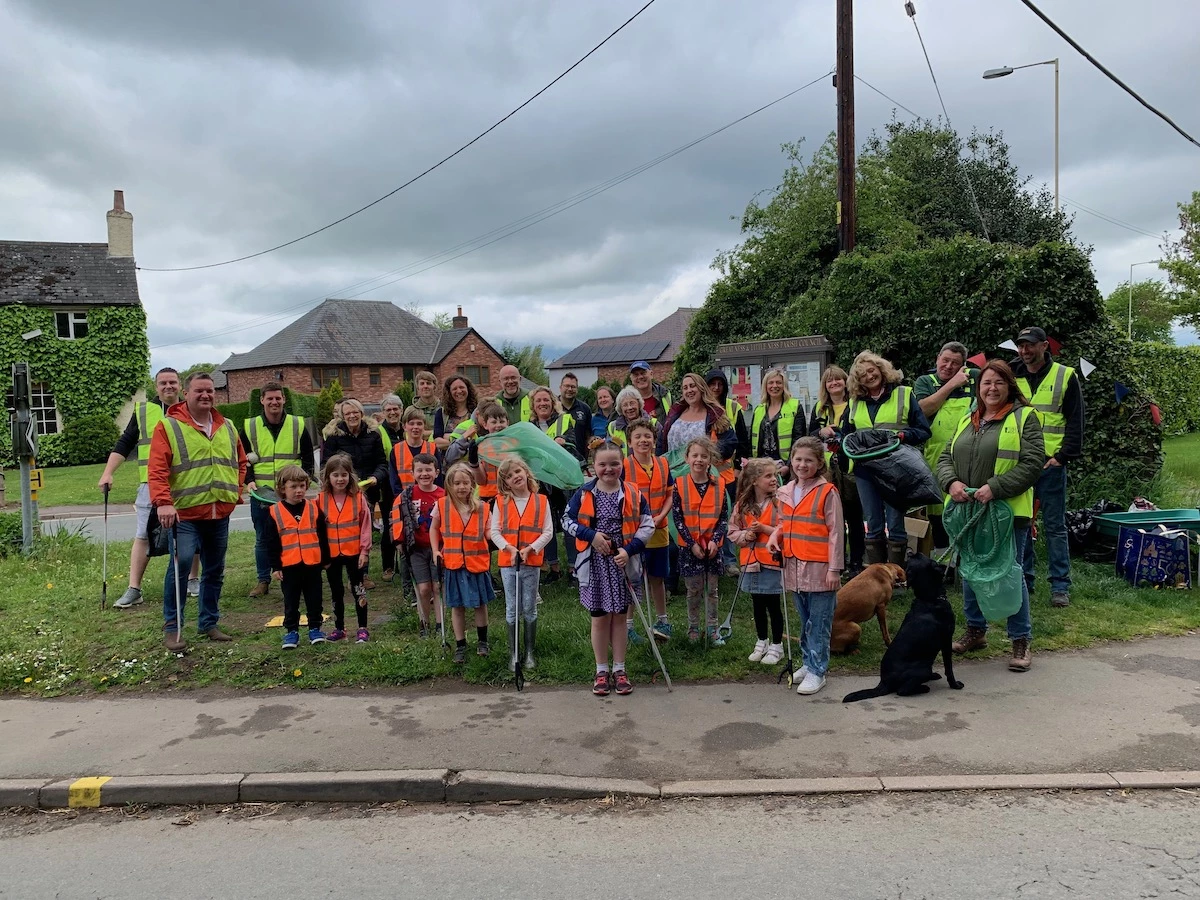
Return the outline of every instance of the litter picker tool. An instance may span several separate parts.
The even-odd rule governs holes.
[[[436,579],[433,590],[434,594],[433,598],[441,617],[440,628],[443,655],[448,648],[448,644],[446,639],[445,620],[447,611],[442,601],[442,591],[443,567],[440,561],[437,566]]]
[[[788,687],[793,686],[794,672],[790,631],[790,619],[788,613],[788,600],[786,588],[781,585],[781,604],[783,608],[784,620],[784,640],[786,651],[786,661],[783,668],[778,677],[777,684],[782,683],[786,675]],[[782,556],[779,560],[782,564]]]
[[[728,641],[732,635],[732,618],[741,588],[741,582],[746,572],[747,565],[743,565],[739,574],[738,583],[735,590],[735,594],[728,614],[723,622],[717,629],[717,636],[723,640]]]
[[[110,485],[105,484],[103,488],[103,532],[102,555],[102,582],[101,609],[105,610],[107,603],[107,556],[108,534],[108,514]]]
[[[648,614],[639,601],[636,591],[626,572],[623,576],[632,601],[638,616],[647,635],[648,642],[658,665],[662,673],[669,692],[673,691],[672,683],[653,633]]]
[[[182,606],[183,588],[180,577],[180,563],[178,551],[178,545],[177,524],[171,526],[169,533],[170,537],[170,562],[173,567],[175,585],[176,625],[176,640],[180,642],[182,629]]]
[[[523,669],[522,655],[520,650],[521,622],[522,609],[521,570],[522,562],[518,548],[514,553],[516,577],[514,624],[512,646],[511,650],[515,684],[518,691],[523,691],[525,680]]]

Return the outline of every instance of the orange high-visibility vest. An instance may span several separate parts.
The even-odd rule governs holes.
[[[491,558],[486,536],[486,523],[490,513],[488,504],[484,501],[465,523],[451,498],[447,496],[438,500],[439,516],[439,532],[445,568],[449,570],[467,569],[470,573],[485,573],[489,570]]]
[[[683,514],[684,522],[694,541],[705,545],[711,540],[719,520],[721,509],[725,499],[723,485],[718,481],[710,481],[708,489],[703,497],[689,474],[677,483],[677,488],[680,492],[681,509]],[[682,535],[677,535],[677,544],[682,547],[686,547],[686,543]]]
[[[623,492],[621,535],[621,546],[629,543],[635,536],[641,525],[640,501],[641,493],[627,485]],[[594,528],[595,516],[595,503],[593,490],[583,490],[580,500],[580,506],[576,521],[587,528]],[[577,538],[576,543],[578,551],[583,551],[590,547],[590,542]]]
[[[350,556],[358,556],[360,552],[360,510],[361,494],[350,494],[344,499],[342,509],[338,509],[331,494],[320,492],[318,500],[321,510],[326,520],[328,541],[331,557]]]
[[[497,478],[497,467],[481,460],[478,467],[480,473],[477,477],[479,497],[483,499],[493,499],[498,495]]]
[[[402,514],[403,490],[401,493],[394,498],[390,522],[392,539],[394,544],[399,545],[403,540],[404,531]]]
[[[436,452],[436,447],[432,441],[424,441],[419,449],[414,452],[405,439],[394,444],[392,452],[392,464],[396,472],[402,488],[410,486],[416,482],[413,472],[413,460],[416,455],[423,453],[433,456]]]
[[[779,563],[775,558],[772,552],[767,549],[767,545],[770,535],[755,531],[754,541],[751,545],[739,547],[739,563],[744,567],[755,561],[762,565],[774,568],[779,568]],[[778,512],[775,503],[771,500],[759,514],[749,513],[742,514],[743,528],[748,529],[753,528],[757,523],[772,528],[778,523]]]
[[[635,485],[647,499],[650,509],[651,515],[655,516],[662,512],[668,496],[670,468],[665,457],[655,456],[649,474],[645,469],[631,454],[623,460],[626,485]]]
[[[550,514],[548,499],[544,495],[531,494],[528,500],[523,514],[519,513],[515,500],[503,495],[499,495],[494,505],[500,519],[500,532],[508,544],[519,549],[530,545],[542,535],[547,519]],[[512,567],[515,563],[515,553],[512,549],[499,552],[498,563],[499,567]],[[528,555],[525,565],[541,567],[544,558],[544,548]]]
[[[828,562],[829,558],[828,548],[829,530],[824,513],[826,498],[832,493],[836,493],[836,489],[831,483],[825,483],[806,494],[794,507],[783,502],[781,513],[783,521],[781,543],[784,556],[805,561]]]
[[[322,560],[317,527],[318,506],[314,500],[305,499],[304,508],[298,519],[285,509],[282,501],[271,505],[271,513],[275,521],[282,545],[281,563],[284,568],[301,564],[310,565],[320,565]]]

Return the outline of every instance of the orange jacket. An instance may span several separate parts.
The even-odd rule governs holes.
[[[159,423],[154,430],[151,442],[148,467],[148,483],[151,502],[155,507],[172,505],[169,481],[169,474],[173,459],[173,455],[163,423]],[[215,502],[210,504],[179,510],[179,518],[188,521],[227,518],[237,504]],[[189,413],[186,402],[182,401],[168,408],[165,415],[176,419],[188,426],[200,430]],[[247,460],[241,441],[235,441],[239,464],[238,484],[240,492],[245,483]],[[213,430],[223,426],[225,418],[214,406],[212,410]]]

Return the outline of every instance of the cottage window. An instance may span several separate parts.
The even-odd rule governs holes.
[[[382,382],[381,366],[369,366],[369,384],[372,386],[380,386]]]
[[[347,367],[312,367],[311,373],[312,388],[318,391],[330,385],[333,381],[337,380],[344,391],[351,387],[351,369]]]
[[[411,383],[415,383],[415,368],[411,366],[404,366],[402,369],[402,380]]]
[[[31,385],[32,402],[31,407],[31,415],[36,427],[36,433],[40,435],[57,434],[60,430],[60,424],[53,394],[48,384],[41,382],[36,382]],[[6,402],[10,416],[15,414],[15,400],[11,386],[7,393]]]
[[[490,385],[490,366],[459,366],[456,370],[457,374],[464,376],[476,385]]]
[[[56,324],[58,337],[64,339],[80,339],[86,337],[88,333],[87,311],[56,312]]]

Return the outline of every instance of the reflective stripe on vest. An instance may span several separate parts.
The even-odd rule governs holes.
[[[711,538],[719,520],[721,507],[725,497],[722,483],[715,481],[708,482],[709,487],[702,496],[692,478],[688,475],[677,482],[684,522],[694,542],[701,543],[703,548]],[[679,535],[677,539],[678,546],[687,547],[683,536]]]
[[[344,498],[340,511],[331,494],[320,492],[318,499],[320,509],[326,520],[327,535],[331,557],[348,556],[357,556],[360,552],[360,494],[351,494]]]
[[[665,457],[657,456],[653,457],[650,473],[631,455],[624,460],[624,475],[626,484],[635,485],[647,499],[652,517],[661,513],[667,499],[669,486],[668,482],[670,472],[669,465]]]
[[[238,439],[235,429],[227,420],[215,430],[211,439],[192,425],[185,426],[175,417],[164,417],[166,434],[173,453],[169,476],[169,484],[173,505],[178,509],[186,509],[217,502],[236,504],[239,498],[238,476],[239,472]]]
[[[899,431],[906,429],[910,402],[911,388],[901,385],[895,387],[887,399],[882,401],[873,417],[870,412],[866,401],[859,398],[853,398],[850,402],[850,420],[857,430],[877,428]]]
[[[487,572],[490,567],[490,555],[485,532],[486,524],[489,514],[489,505],[483,501],[465,523],[456,506],[448,496],[438,500],[440,525],[441,550],[446,570],[457,570],[465,568],[470,573],[478,574]]]
[[[272,483],[278,471],[290,464],[298,464],[300,457],[300,437],[304,424],[303,417],[289,415],[285,415],[278,436],[273,437],[263,416],[245,420],[244,425],[246,435],[252,451],[259,457],[254,464],[256,479],[265,480],[268,474]]]
[[[550,514],[548,500],[544,495],[530,494],[523,513],[519,513],[516,502],[512,497],[499,496],[495,505],[500,521],[500,531],[508,544],[519,549],[529,546],[542,535],[547,519]],[[515,563],[515,552],[511,550],[504,550],[499,552],[498,563],[499,567],[512,567]],[[544,557],[544,548],[528,555],[524,565],[541,567]]]
[[[1066,430],[1066,420],[1062,412],[1063,400],[1068,380],[1075,375],[1074,369],[1052,361],[1045,376],[1040,383],[1037,391],[1032,393],[1027,377],[1017,378],[1018,385],[1030,404],[1041,424],[1045,440],[1045,456],[1050,457],[1056,454],[1063,444]]]
[[[481,498],[488,500],[494,499],[498,495],[497,478],[498,467],[481,460],[478,467],[481,474],[478,479],[478,493]]]
[[[829,562],[828,544],[830,532],[823,512],[827,497],[836,490],[832,484],[824,483],[807,494],[793,507],[783,502],[781,511],[783,522],[781,541],[784,556],[804,561]]]
[[[148,462],[153,433],[158,423],[164,420],[164,412],[163,407],[156,403],[148,401],[137,404],[135,411],[139,432],[137,448],[140,483],[148,483]]]
[[[1021,441],[1021,434],[1027,415],[1031,413],[1028,407],[1014,407],[1001,424],[997,453],[993,469],[993,475],[1000,475],[1015,467],[1020,457]],[[1003,500],[1012,510],[1014,517],[1033,518],[1033,486],[1020,495]],[[959,424],[951,445],[952,453],[954,444],[965,430],[972,426],[971,417],[968,415],[963,417]]]
[[[621,535],[621,546],[628,544],[636,535],[641,526],[640,503],[640,492],[623,488]],[[576,520],[580,525],[595,530],[595,504],[594,487],[590,490],[582,490],[579,510]],[[576,542],[577,550],[583,551],[590,547],[590,542],[577,537]],[[611,538],[616,536],[607,535]]]
[[[271,505],[270,512],[275,521],[282,546],[281,561],[282,566],[287,567],[303,564],[312,566],[321,564],[321,555],[317,524],[317,503],[313,500],[306,498],[301,516],[298,518],[284,508],[284,504],[280,502]]]
[[[755,531],[753,544],[739,547],[739,563],[744,567],[755,561],[762,565],[778,569],[779,563],[771,552],[766,548],[770,535]],[[774,500],[769,500],[765,508],[758,513],[742,514],[743,528],[749,530],[760,524],[773,528],[778,522],[778,512]]]
[[[561,438],[565,439],[567,430],[572,427],[574,420],[572,416],[559,414],[555,420],[543,429],[539,422],[534,421],[533,423],[548,436],[553,439]]]
[[[935,471],[939,457],[946,446],[957,434],[961,419],[970,412],[974,401],[972,396],[957,397],[953,396],[945,401],[930,421],[931,437],[923,450],[923,454],[930,468]],[[969,382],[963,387],[969,391],[973,391],[975,384],[974,377],[969,374]],[[937,388],[942,387],[942,382],[933,374],[932,379]]]
[[[432,441],[424,441],[419,449],[415,453],[405,439],[394,445],[391,454],[392,464],[396,472],[402,488],[415,484],[415,477],[413,473],[413,458],[421,453],[432,455],[436,454],[436,448]]]
[[[782,403],[778,420],[776,424],[777,440],[780,459],[787,459],[791,445],[795,418],[799,410],[799,400],[792,398]],[[766,417],[767,409],[767,403],[755,407],[753,415],[751,438],[752,456],[757,457],[762,425]]]

